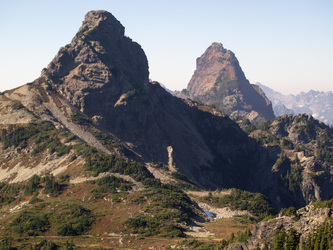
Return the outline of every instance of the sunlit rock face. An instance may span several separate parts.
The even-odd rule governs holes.
[[[274,118],[271,102],[267,98],[261,89],[257,86],[250,84],[246,78],[241,68],[237,59],[232,51],[225,49],[221,43],[213,43],[205,52],[202,56],[197,59],[197,67],[186,89],[180,92],[176,92],[175,95],[184,98],[190,98],[210,105],[214,105],[218,107],[233,118],[239,116],[246,118],[255,123],[260,123],[266,120]]]

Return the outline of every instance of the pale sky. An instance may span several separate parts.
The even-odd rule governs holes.
[[[172,90],[180,90],[186,87],[195,69],[196,58],[202,55],[211,43],[219,42],[235,53],[246,76],[251,83],[259,82],[285,94],[311,90],[333,91],[333,0],[297,0],[261,1],[235,0],[231,1],[217,0],[170,0],[166,1],[146,0],[120,0],[66,0],[48,1],[42,0],[0,1],[0,28],[0,91],[11,89],[32,81],[38,77],[42,69],[47,66],[61,47],[71,42],[82,23],[85,14],[91,10],[106,10],[113,14],[125,27],[125,34],[141,45],[147,55],[149,63],[150,78],[160,82]]]

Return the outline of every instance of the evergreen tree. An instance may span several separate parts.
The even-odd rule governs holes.
[[[279,250],[284,249],[284,245],[286,237],[286,233],[284,228],[280,229],[275,231],[273,240],[270,246],[270,249],[275,250]]]
[[[299,243],[299,237],[297,231],[293,228],[292,228],[289,233],[286,240],[286,244],[285,249],[288,250],[296,250]]]
[[[320,250],[325,249],[332,249],[333,245],[333,225],[332,221],[320,225],[316,230],[315,230],[307,236],[307,237],[302,243],[302,249],[308,250],[317,249],[315,250],[320,249]]]

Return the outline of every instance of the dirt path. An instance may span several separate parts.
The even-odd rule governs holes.
[[[210,192],[211,193],[212,193],[214,197],[221,197],[225,195],[230,195],[232,191],[233,190],[227,190],[225,191],[212,191],[214,192],[208,191],[186,191],[186,194],[191,195],[197,196],[200,197],[208,196]]]
[[[69,183],[75,184],[94,180],[99,179],[103,177],[112,175],[113,176],[124,179],[126,181],[131,182],[134,184],[132,190],[134,191],[138,191],[143,189],[144,188],[142,183],[140,182],[135,181],[133,178],[127,175],[123,175],[118,173],[101,173],[96,177],[79,177],[69,181],[71,182]]]
[[[185,232],[186,235],[196,238],[205,238],[213,236],[215,236],[215,234],[205,229],[204,227],[196,226],[192,225],[194,226],[187,226],[189,227],[187,228],[193,232]]]

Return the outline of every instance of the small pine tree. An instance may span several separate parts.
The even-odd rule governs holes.
[[[274,237],[272,242],[270,246],[270,249],[273,250],[279,250],[284,249],[284,246],[286,237],[286,233],[284,228],[275,231]]]
[[[299,237],[297,231],[293,228],[292,228],[289,233],[286,240],[286,244],[285,249],[288,250],[296,250],[299,243]]]

